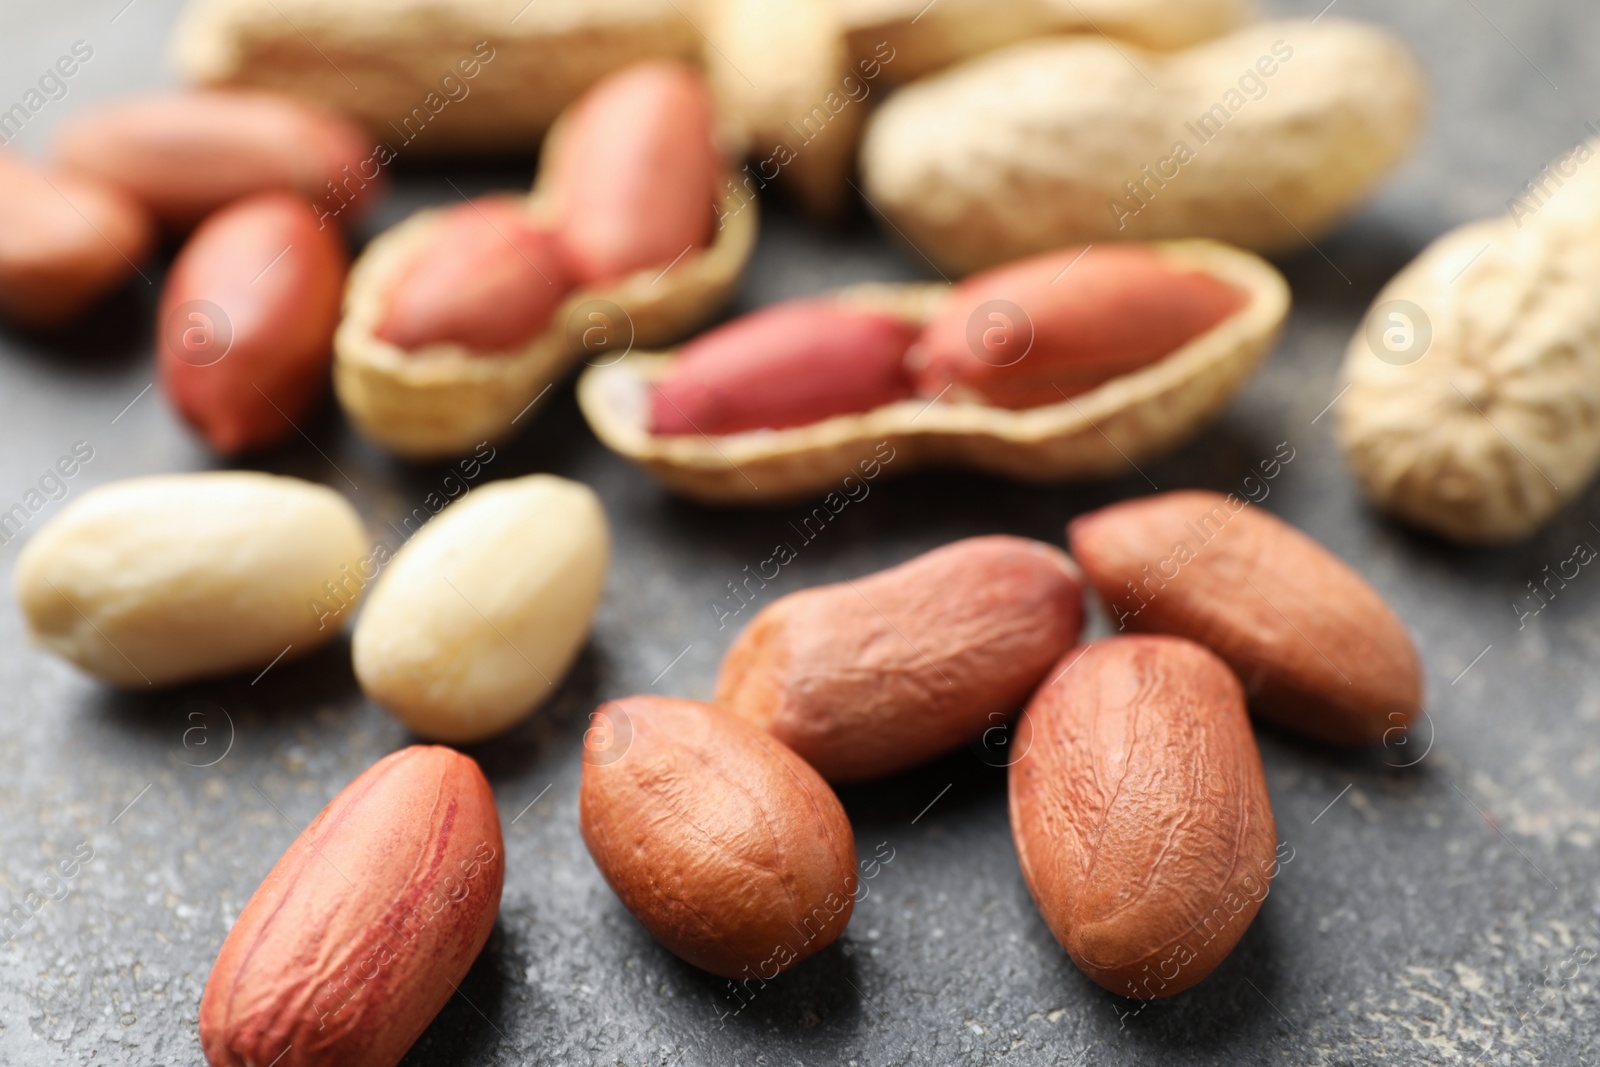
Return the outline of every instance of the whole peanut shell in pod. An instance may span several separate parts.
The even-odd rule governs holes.
[[[697,74],[679,65],[650,64],[602,80],[547,136],[532,195],[495,198],[490,227],[505,239],[498,248],[484,233],[463,243],[463,208],[424,210],[372,241],[351,271],[335,347],[335,388],[341,407],[360,431],[393,452],[414,459],[451,457],[511,436],[531,421],[536,406],[573,363],[610,364],[634,348],[675,342],[712,315],[730,298],[755,244],[758,211],[727,180],[721,192],[705,184],[698,206],[683,194],[699,187],[708,144],[677,146],[661,141],[661,130],[637,125],[638,113],[588,105],[611,98],[620,82],[628,99],[648,98],[648,110],[675,131],[697,126],[698,118],[673,110],[686,99],[707,99]],[[621,276],[584,283],[574,272],[629,271]],[[660,176],[662,151],[671,156],[673,179],[651,186]],[[549,262],[551,233],[559,236],[561,266]],[[569,152],[564,146],[570,133],[589,147]],[[658,254],[663,258],[636,270],[626,265]],[[556,288],[564,293],[546,316],[544,306]],[[521,299],[498,295],[521,289]]]
[[[858,136],[873,94],[873,81],[883,72],[882,56],[867,56],[854,63],[848,54],[834,0],[792,0],[778,5],[761,0],[705,0],[702,6],[707,38],[704,63],[723,112],[748,150],[749,163],[737,177],[739,192],[751,200],[771,183],[794,197],[812,214],[831,219],[838,217],[851,193],[850,184]]]
[[[475,761],[448,748],[412,745],[377,762],[338,794],[281,857],[233,923],[207,981],[199,1012],[200,1041],[209,1067],[394,1067],[451,997],[484,946],[497,917],[505,870],[503,837],[490,786]]]
[[[1452,540],[1473,545],[1506,543],[1529,537],[1590,484],[1600,468],[1600,231],[1600,143],[1591,141],[1546,168],[1538,186],[1513,201],[1511,215],[1462,227],[1435,242],[1383,289],[1349,347],[1343,371],[1346,386],[1337,405],[1338,439],[1348,461],[1372,502],[1401,520]]]
[[[212,472],[137,478],[97,487],[70,503],[22,548],[12,581],[31,639],[92,675],[118,686],[166,685],[250,669],[301,656],[337,637],[341,628],[307,607],[359,567],[370,543],[356,511],[333,490],[297,479],[244,472]]]
[[[831,782],[846,783],[884,776],[922,763],[968,743],[1009,718],[1079,635],[1083,613],[1081,575],[1062,552],[1042,543],[1008,536],[987,536],[958,541],[872,576],[797,592],[779,599],[756,616],[728,650],[717,679],[715,703],[782,740]]]
[[[1115,994],[1145,1000],[1178,994],[1202,980],[1221,963],[1251,925],[1277,871],[1275,824],[1263,770],[1238,681],[1223,662],[1199,645],[1177,637],[1141,636],[1099,641],[1069,655],[1058,678],[1039,688],[1018,724],[1014,749],[1023,755],[1009,768],[1010,820],[1024,880],[1048,927],[1084,974]]]
[[[63,325],[136,272],[152,250],[154,225],[144,208],[112,187],[90,178],[36,169],[10,151],[0,151],[0,316],[27,327],[46,329]]]
[[[1049,253],[976,275],[959,285],[908,355],[921,395],[972,399],[994,406],[1021,409],[1061,402],[1172,354],[1239,311],[1249,296],[1213,274],[1176,268],[1151,246],[1114,245]]]
[[[55,141],[54,156],[61,168],[115,185],[146,206],[168,229],[187,229],[212,212],[242,197],[273,190],[297,193],[316,206],[321,224],[352,219],[382,188],[381,170],[370,158],[373,146],[364,131],[338,116],[307,103],[263,92],[186,91],[136,97],[97,106],[69,117]]]
[[[895,58],[884,66],[886,80],[898,83],[921,77],[944,66],[1006,45],[1041,36],[1070,33],[1101,33],[1149,49],[1173,49],[1188,46],[1233,30],[1247,19],[1252,5],[1245,0],[945,0],[930,6],[923,0],[837,0],[851,55],[860,60],[885,49]]]
[[[609,552],[609,533],[604,512],[594,493],[584,485],[546,474],[495,482],[471,492],[424,525],[388,564],[372,591],[351,639],[355,672],[364,692],[423,737],[457,743],[478,742],[512,727],[551,696],[583,646],[602,592]]]
[[[550,209],[559,220],[558,233],[576,282],[588,285],[605,284],[652,266],[658,268],[708,244],[714,229],[713,207],[723,163],[714,140],[712,104],[709,90],[699,73],[686,65],[662,61],[637,65],[603,80],[573,107],[551,161]]]
[[[1318,22],[1266,22],[1176,53],[1151,53],[1091,36],[1048,39],[1004,48],[898,91],[870,119],[861,150],[866,194],[915,247],[945,268],[964,272],[1069,244],[1205,236],[1262,252],[1301,247],[1332,227],[1407,153],[1421,129],[1424,89],[1417,63],[1397,40],[1371,26],[1325,18]]]
[[[1069,481],[1120,475],[1179,446],[1220,413],[1271,350],[1289,308],[1289,290],[1281,275],[1261,258],[1211,242],[1187,240],[1124,250],[1097,246],[1002,269],[955,290],[943,285],[862,285],[749,315],[669,353],[638,352],[597,362],[579,379],[578,398],[587,421],[603,443],[686,496],[722,505],[820,498],[825,510],[883,473],[942,466],[973,468],[1027,481]],[[922,337],[895,369],[895,350],[912,333]],[[920,382],[922,396],[907,395],[907,382]],[[1077,293],[1081,281],[1093,281],[1088,298]],[[1100,271],[1102,255],[1117,269]],[[850,322],[874,327],[839,329]]]
[[[1368,746],[1405,730],[1421,708],[1423,682],[1419,656],[1402,621],[1362,576],[1303,533],[1239,497],[1181,490],[1114,505],[1075,519],[1068,528],[1070,550],[1105,603],[1117,630],[1173,634],[1198,642],[1215,652],[1239,675],[1258,715],[1274,724],[1324,742]]]
[[[711,705],[645,694],[609,702],[596,710],[587,740],[579,801],[580,830],[598,869],[629,912],[665,947],[693,966],[729,979],[770,979],[831,944],[848,925],[857,892],[855,842],[846,812],[827,783],[800,757],[766,733]]]
[[[272,447],[300,436],[299,425],[327,392],[333,340],[348,261],[340,230],[320,227],[307,202],[292,193],[268,192],[237,201],[209,217],[190,238],[174,261],[163,290],[158,320],[158,370],[162,386],[173,406],[220,454],[231,455]]]
[[[187,80],[209,86],[251,87],[282,93],[343,114],[366,128],[378,144],[372,158],[385,167],[397,157],[526,152],[565,107],[605,75],[649,58],[696,58],[703,41],[677,0],[423,0],[349,0],[335,5],[319,0],[189,0],[170,45],[174,65]]]

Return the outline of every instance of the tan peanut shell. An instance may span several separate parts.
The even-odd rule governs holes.
[[[1128,472],[1130,465],[1176,448],[1217,415],[1270,351],[1288,311],[1290,294],[1282,275],[1260,258],[1210,241],[1187,241],[1156,246],[1174,266],[1207,272],[1242,289],[1249,299],[1239,312],[1162,360],[1061,403],[1025,410],[1011,410],[970,403],[913,399],[792,429],[759,431],[716,437],[651,435],[648,431],[649,384],[670,367],[671,355],[635,353],[611,365],[592,367],[579,379],[578,398],[587,420],[601,441],[686,496],[713,503],[742,503],[799,498],[836,486],[870,457],[897,473],[934,465],[964,466],[1031,481],[1090,479]],[[839,293],[839,299],[927,322],[949,291],[940,285],[865,285]]]
[[[987,535],[954,542],[890,569],[860,579],[812,588],[784,596],[759,612],[728,650],[718,675],[715,704],[778,737],[834,784],[867,780],[903,770],[960,747],[1008,721],[1060,656],[1077,642],[1084,614],[1081,574],[1060,549],[1023,538]]]
[[[1009,777],[1011,826],[1025,882],[1049,929],[1087,975],[1114,994],[1143,1000],[1174,995],[1198,983],[1226,957],[1253,922],[1277,871],[1275,824],[1262,766],[1238,680],[1216,656],[1186,639],[1166,637],[1126,637],[1101,641],[1070,653],[1030,702],[1017,728]]]
[[[1372,745],[1403,733],[1421,709],[1423,681],[1420,658],[1403,622],[1363,576],[1302,532],[1242,498],[1203,491],[1175,491],[1114,504],[1075,519],[1067,528],[1071,551],[1102,598],[1118,631],[1170,633],[1202,644],[1222,658],[1240,677],[1258,714],[1281,727],[1333,744]]]
[[[26,545],[17,560],[13,584],[32,639],[96,677],[118,686],[163,685],[269,666],[277,657],[296,658],[337,637],[341,628],[319,617],[316,604],[328,596],[327,583],[341,584],[371,547],[365,529],[351,505],[331,489],[296,479],[249,472],[212,472],[135,478],[95,488],[67,506]]]
[[[836,0],[851,55],[859,58],[872,55],[880,43],[887,43],[896,55],[887,68],[888,78],[897,83],[920,77],[959,60],[1030,38],[1065,33],[1103,33],[1144,48],[1164,50],[1185,47],[1232,30],[1245,21],[1253,5],[1247,0],[943,0],[931,5],[925,0]]]
[[[1424,90],[1417,64],[1399,41],[1371,26],[1325,18],[1318,22],[1263,23],[1177,53],[1151,53],[1093,36],[1055,38],[1011,46],[907,87],[888,99],[869,121],[861,151],[865,193],[917,249],[945,267],[965,272],[1065,245],[1102,241],[1208,237],[1262,252],[1303,246],[1340,221],[1406,153],[1421,130]]]
[[[615,354],[599,354],[589,337],[597,330],[622,348],[658,345],[678,339],[714,313],[729,299],[755,244],[758,208],[729,190],[716,211],[721,222],[710,247],[688,253],[674,264],[647,269],[605,286],[577,289],[564,300],[545,329],[514,354],[474,354],[458,344],[434,344],[409,353],[375,337],[390,288],[419,249],[426,247],[441,211],[435,208],[418,213],[375,239],[353,266],[345,297],[345,316],[335,337],[335,390],[346,413],[362,432],[399,455],[419,459],[448,457],[470,450],[476,443],[506,439],[533,414],[528,409],[576,361],[588,355],[597,362],[617,358]],[[550,222],[545,169],[527,202],[530,218]],[[560,125],[548,137],[542,158],[551,159]]]
[[[1347,460],[1373,503],[1407,522],[1460,543],[1500,544],[1528,537],[1591,483],[1600,467],[1600,230],[1600,144],[1597,140],[1549,168],[1544,193],[1515,201],[1512,215],[1465,226],[1439,239],[1385,287],[1348,349],[1342,375],[1348,388],[1337,403],[1338,438]]]
[[[207,980],[199,1012],[199,1036],[209,1067],[395,1067],[459,986],[485,943],[497,917],[505,871],[503,836],[490,785],[474,760],[448,748],[417,745],[384,757],[343,789],[295,840],[267,875],[233,924]]]
[[[505,731],[551,697],[584,644],[603,589],[609,553],[609,531],[600,501],[588,487],[550,474],[496,481],[473,491],[428,522],[391,561],[373,589],[352,637],[353,668],[364,692],[421,736],[453,743],[473,743]]]
[[[850,192],[847,180],[854,162],[857,139],[868,105],[864,99],[851,99],[844,81],[852,72],[832,0],[703,0],[706,35],[705,66],[722,111],[748,149],[753,171],[761,180],[777,180],[782,188],[790,189],[806,208],[819,216],[837,216]]]
[[[648,694],[608,702],[596,711],[590,737],[610,740],[603,748],[587,741],[579,799],[580,832],[596,866],[627,909],[663,945],[690,964],[726,978],[768,980],[835,941],[850,921],[858,886],[853,831],[844,809],[828,784],[795,753],[767,733],[711,705]]]
[[[170,46],[175,67],[192,83],[266,89],[303,99],[354,118],[397,154],[422,156],[464,152],[526,152],[568,104],[604,75],[648,58],[694,58],[702,39],[674,0],[421,0],[190,0]]]

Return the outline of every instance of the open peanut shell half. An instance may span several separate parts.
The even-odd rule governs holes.
[[[344,411],[363,433],[397,454],[416,460],[454,456],[481,442],[507,439],[526,418],[530,407],[579,359],[599,357],[602,352],[665,345],[681,338],[718,311],[732,295],[755,244],[759,211],[726,181],[715,210],[720,222],[710,245],[603,286],[581,287],[568,294],[543,330],[517,350],[495,353],[474,352],[459,344],[441,343],[406,351],[375,336],[392,288],[414,256],[427,247],[444,209],[424,210],[374,239],[354,265],[346,289],[344,316],[335,338],[335,390]],[[531,220],[548,223],[553,215],[545,170],[541,167],[540,178],[524,202]],[[559,122],[546,139],[541,159],[551,159],[562,128]]]
[[[1058,403],[1018,410],[965,401],[913,398],[792,428],[721,435],[657,435],[649,432],[650,390],[673,364],[673,353],[635,352],[585,371],[578,384],[578,400],[593,430],[605,444],[686,496],[709,503],[742,504],[800,498],[834,487],[887,444],[896,473],[931,464],[967,467],[1031,481],[1085,480],[1125,473],[1135,464],[1177,448],[1217,415],[1270,352],[1288,312],[1291,294],[1283,277],[1262,258],[1212,241],[1189,240],[1150,245],[1168,265],[1226,281],[1244,294],[1241,306],[1221,322],[1155,362]],[[931,320],[951,294],[943,284],[861,285],[834,294],[840,302],[897,315],[921,326]]]

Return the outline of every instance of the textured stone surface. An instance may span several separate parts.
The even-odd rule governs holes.
[[[773,1064],[1582,1064],[1600,1059],[1597,881],[1600,877],[1600,578],[1587,569],[1521,630],[1513,606],[1542,568],[1568,559],[1580,538],[1600,545],[1600,494],[1592,490],[1525,546],[1465,553],[1384,524],[1365,509],[1333,446],[1327,406],[1344,345],[1373,292],[1442,229],[1503,211],[1516,188],[1585,136],[1600,78],[1585,51],[1600,35],[1600,10],[1571,0],[1340,0],[1328,14],[1390,21],[1423,56],[1438,90],[1435,124],[1419,156],[1348,230],[1284,262],[1299,305],[1280,353],[1217,427],[1185,453],[1108,484],[1076,489],[1024,487],[964,474],[882,478],[837,517],[760,596],[862,574],[960,536],[1005,531],[1059,542],[1070,516],[1156,486],[1232,489],[1285,439],[1296,451],[1264,505],[1306,529],[1379,585],[1413,628],[1428,665],[1430,723],[1408,747],[1336,756],[1269,731],[1261,741],[1281,838],[1295,850],[1255,925],[1226,964],[1190,994],[1143,1009],[1102,992],[1074,969],[1032,910],[1007,831],[1002,774],[970,753],[845,796],[863,857],[888,855],[841,942],[740,1005],[723,983],[687,968],[655,945],[617,904],[584,852],[575,824],[579,742],[588,712],[604,698],[647,690],[705,698],[736,619],[719,631],[712,603],[792,532],[801,508],[724,512],[680,504],[594,443],[564,386],[523,438],[488,463],[483,480],[549,470],[595,486],[617,533],[616,563],[593,643],[546,712],[502,741],[476,749],[501,804],[509,870],[502,913],[485,954],[408,1064],[738,1065]],[[0,904],[12,908],[82,841],[95,850],[60,901],[45,903],[0,950],[0,1061],[13,1065],[197,1063],[196,1013],[203,982],[231,919],[292,838],[342,785],[408,737],[355,689],[346,644],[251,678],[169,692],[114,695],[23,643],[14,604],[0,602]],[[155,286],[140,283],[67,342],[0,334],[0,509],[9,508],[80,438],[96,449],[69,494],[117,477],[214,465],[148,385]],[[8,107],[77,38],[97,49],[65,99],[45,105],[18,143],[39,152],[51,122],[94,98],[164,81],[159,45],[175,10],[171,0],[99,0],[83,9],[2,0],[0,107]],[[770,216],[741,307],[859,279],[927,277],[926,264],[880,239],[866,217],[851,236],[813,232],[791,215]],[[304,427],[312,440],[266,458],[262,468],[317,479],[348,494],[376,531],[444,486],[447,467],[404,467],[357,440],[329,409]],[[419,205],[525,181],[526,160],[517,166],[402,171],[379,226]],[[1321,5],[1276,0],[1274,12],[1313,15]],[[8,582],[17,545],[0,548]]]

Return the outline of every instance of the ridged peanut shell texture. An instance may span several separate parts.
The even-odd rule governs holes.
[[[489,783],[473,760],[445,747],[413,746],[381,759],[343,790],[292,843],[235,920],[207,980],[199,1015],[200,1041],[211,1067],[394,1067],[460,985],[492,930],[498,911],[505,869],[501,829]]]
[[[458,744],[479,741],[510,728],[551,696],[585,643],[603,588],[609,552],[609,532],[602,505],[588,486],[549,475],[533,475],[478,487],[431,519],[395,556],[374,586],[351,641],[356,675],[365,693],[421,736]]]
[[[849,821],[833,790],[803,760],[769,735],[712,706],[692,701],[645,695],[609,702],[596,711],[591,736],[603,730],[607,742],[587,745],[579,801],[580,829],[594,862],[626,908],[663,945],[693,966],[730,979],[768,979],[833,943],[849,922],[857,889],[855,845]]]
[[[1150,53],[1094,35],[1045,39],[1004,48],[898,91],[870,119],[861,150],[865,192],[914,246],[945,268],[964,272],[1067,244],[1205,236],[1261,252],[1301,247],[1333,226],[1402,158],[1420,132],[1425,90],[1415,61],[1398,41],[1374,27],[1325,17],[1317,22],[1266,22],[1177,53]]]
[[[1050,389],[1044,404],[1019,411],[982,402],[984,373],[967,387],[897,400],[894,389],[859,390],[866,353],[834,350],[819,361],[815,379],[790,390],[792,415],[821,397],[866,399],[877,407],[850,410],[801,425],[718,435],[652,433],[652,413],[660,390],[677,375],[677,361],[716,335],[772,312],[768,309],[705,335],[671,353],[636,352],[614,362],[598,361],[581,378],[577,394],[586,419],[602,442],[688,497],[715,503],[750,504],[819,496],[880,467],[897,474],[928,466],[960,466],[1031,481],[1077,480],[1128,474],[1131,466],[1175,449],[1218,415],[1271,351],[1289,309],[1290,294],[1283,276],[1258,256],[1209,241],[1179,241],[1126,249],[1096,246],[1074,267],[1074,252],[1057,252],[994,272],[1032,271],[1057,256],[1066,263],[1049,271],[1038,293],[1066,292],[1076,284],[1077,272],[1100,257],[1133,258],[1155,266],[1149,277],[1159,288],[1176,276],[1195,276],[1240,302],[1219,321],[1155,361],[1124,360],[1141,346],[1111,351],[1099,367],[1113,375],[1070,397]],[[900,318],[909,331],[964,338],[965,301],[976,294],[965,286],[864,284],[817,298],[856,313]],[[782,346],[751,346],[750,368],[806,347],[793,337]],[[1134,330],[1077,331],[1085,317],[1077,318],[1065,350]],[[1121,311],[1141,302],[1094,298],[1079,310]],[[1061,322],[1041,314],[1038,359],[1049,358],[1043,340]],[[1172,311],[1158,290],[1148,302],[1163,310],[1157,321]],[[761,390],[782,405],[784,391],[769,381]],[[955,315],[954,330],[930,327]],[[1030,371],[1032,354],[1015,367]]]
[[[1500,544],[1529,537],[1593,481],[1600,463],[1600,176],[1598,139],[1547,167],[1549,199],[1532,195],[1515,201],[1512,215],[1462,227],[1435,242],[1385,287],[1349,346],[1343,372],[1346,388],[1336,409],[1339,442],[1352,469],[1373,503],[1408,523],[1465,544]]]
[[[1114,505],[1073,520],[1068,531],[1071,552],[1106,604],[1115,629],[1180,635],[1206,646],[1228,663],[1244,684],[1256,713],[1270,722],[1318,740],[1345,745],[1371,745],[1404,731],[1421,709],[1423,679],[1418,654],[1402,621],[1360,574],[1303,533],[1241,498],[1200,491],[1177,491]]]
[[[1221,661],[1199,646],[1179,638],[1140,636],[1095,642],[1063,661],[1064,674],[1039,690],[1019,722],[1009,780],[1011,826],[1025,882],[1046,924],[1082,971],[1113,993],[1144,1000],[1174,995],[1198,983],[1226,957],[1252,923],[1276,873],[1275,825],[1264,774],[1238,681]]]
[[[102,680],[120,686],[164,685],[266,666],[277,657],[296,658],[339,636],[343,619],[320,618],[312,603],[328,598],[328,583],[342,583],[370,549],[369,537],[353,507],[333,490],[297,479],[245,472],[214,472],[137,478],[97,487],[69,504],[22,549],[14,572],[14,588],[32,640]]]
[[[1008,536],[987,536],[958,541],[871,576],[794,593],[777,600],[756,616],[728,650],[718,676],[715,702],[790,746],[833,783],[855,782],[910,768],[971,741],[1010,718],[1061,655],[1079,639],[1083,610],[1080,574],[1063,553],[1046,544]]]

